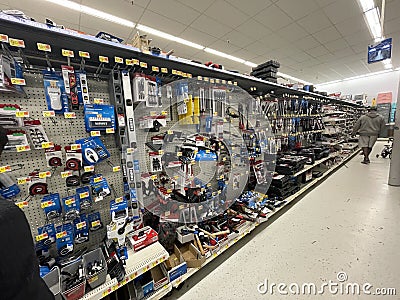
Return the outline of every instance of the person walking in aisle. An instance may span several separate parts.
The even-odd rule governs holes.
[[[369,164],[370,162],[369,156],[375,143],[380,135],[383,131],[385,127],[385,121],[383,117],[377,113],[377,106],[369,107],[368,113],[360,117],[355,124],[353,129],[352,136],[354,136],[359,132],[359,147],[363,150],[364,159],[361,163],[365,164]]]
[[[1,238],[0,257],[0,300],[54,300],[54,296],[45,283],[39,274],[39,264],[35,253],[33,241],[29,224],[23,211],[12,202],[0,198],[0,234]],[[0,163],[1,161],[1,155],[4,148],[8,141],[6,130],[0,126]]]

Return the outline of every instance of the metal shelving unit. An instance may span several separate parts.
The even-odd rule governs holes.
[[[128,259],[125,266],[126,272],[126,276],[124,280],[118,283],[115,278],[111,280],[108,276],[107,281],[102,285],[86,294],[80,299],[87,300],[99,300],[113,292],[119,288],[125,285],[144,273],[166,260],[169,256],[168,252],[164,248],[158,241],[141,250],[135,253],[131,248],[128,252]]]

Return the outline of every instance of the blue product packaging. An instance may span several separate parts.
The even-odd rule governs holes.
[[[48,220],[56,218],[60,216],[62,211],[60,199],[60,195],[57,193],[53,194],[50,194],[43,197],[41,203],[41,207],[44,211]]]
[[[110,105],[98,104],[88,104],[84,106],[85,123],[85,127],[87,132],[94,131],[105,131],[108,129],[112,129],[115,131],[116,127],[115,116],[114,106]]]
[[[92,199],[90,193],[90,189],[88,186],[84,186],[76,189],[76,194],[80,204],[80,210],[86,210],[92,207]]]
[[[76,80],[77,84],[77,89],[78,101],[79,105],[90,104],[89,96],[89,92],[86,73],[84,70],[78,70],[80,71],[75,71]]]
[[[56,245],[58,253],[61,256],[65,256],[73,252],[74,246],[74,235],[73,224],[71,223],[66,223],[64,224],[56,227]]]
[[[100,213],[99,212],[95,212],[88,215],[88,217],[89,227],[90,231],[96,231],[102,228],[103,226],[102,222],[101,221]]]
[[[88,138],[87,138],[76,140],[76,143],[81,145],[83,159],[85,164],[88,165],[94,165],[110,157],[110,153],[102,142],[99,137],[90,137]]]
[[[70,196],[62,198],[62,202],[64,209],[64,215],[67,220],[73,220],[79,216],[80,210],[80,205],[79,196],[75,194],[75,195]]]
[[[103,200],[103,199],[111,194],[111,190],[106,179],[101,175],[103,174],[96,174],[90,178],[90,183],[92,194],[94,198],[95,202]]]
[[[89,228],[88,219],[85,214],[83,214],[77,218],[73,221],[74,227],[74,239],[76,244],[80,244],[89,241]]]
[[[53,110],[57,114],[62,114],[69,111],[68,97],[65,91],[64,81],[61,73],[52,71],[44,70],[43,73],[44,85],[46,101],[49,110]]]

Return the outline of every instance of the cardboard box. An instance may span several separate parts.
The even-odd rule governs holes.
[[[150,270],[154,283],[154,290],[161,288],[168,283],[168,275],[165,269],[164,269],[159,265],[156,266]]]
[[[186,262],[187,266],[190,268],[198,268],[202,266],[206,259],[204,255],[203,257],[200,252],[194,245],[190,243],[191,244],[187,243],[189,244],[182,245],[179,249],[181,253],[183,258]]]
[[[187,227],[185,226],[180,226],[182,227],[178,227],[176,231],[177,235],[177,240],[182,244],[184,244],[190,242],[194,240],[194,234],[192,233],[187,234],[183,235],[181,234],[181,230]]]
[[[187,265],[182,256],[178,248],[174,244],[174,253],[170,255],[168,259],[164,262],[163,266],[165,266],[168,276],[169,283],[170,282],[172,282],[180,277],[186,273],[187,273]]]

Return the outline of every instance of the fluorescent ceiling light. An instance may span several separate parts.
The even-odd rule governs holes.
[[[364,13],[369,29],[374,39],[378,39],[382,38],[383,34],[382,33],[382,29],[380,21],[379,12],[377,8],[374,8]]]
[[[82,5],[72,1],[66,0],[46,0],[49,2],[68,8],[77,11],[81,13],[86,14],[106,20],[110,22],[116,23],[127,27],[134,28],[136,24],[130,21],[107,13],[99,10]]]
[[[346,78],[341,80],[337,80],[329,82],[317,84],[318,87],[332,84],[342,82],[347,81],[364,78],[377,75],[393,72],[395,70],[389,69],[380,71],[377,72],[369,73],[352,77]],[[400,67],[396,69],[396,70],[400,70]]]
[[[169,34],[152,28],[144,25],[138,24],[137,29],[153,35],[179,43],[190,47],[202,50],[205,48],[204,46],[191,42],[175,36]]]
[[[244,62],[244,64],[253,68],[257,67],[257,64],[253,63],[249,61],[245,61],[247,62]]]
[[[374,0],[359,0],[360,3],[362,7],[364,13],[365,12],[366,12],[374,8],[375,7]]]
[[[245,63],[245,60],[228,54],[222,52],[209,48],[204,48],[204,51],[208,53],[209,53],[234,61],[241,63]]]

